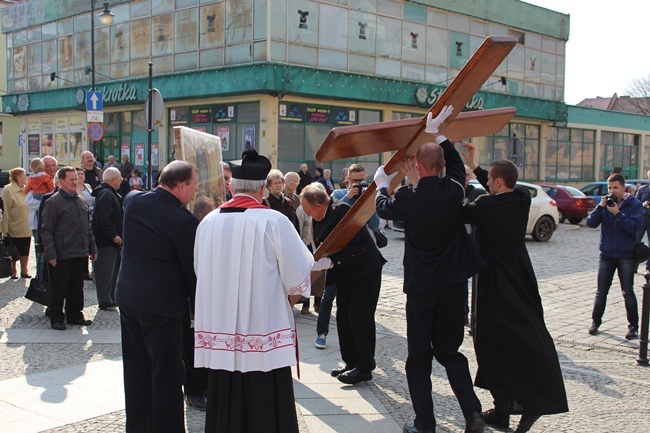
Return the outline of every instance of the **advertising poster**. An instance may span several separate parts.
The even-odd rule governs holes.
[[[159,144],[157,143],[152,143],[151,146],[151,161],[152,167],[157,167],[159,164]]]
[[[243,151],[250,149],[255,149],[255,125],[248,125],[243,127],[242,134],[242,147]]]
[[[130,161],[130,145],[128,144],[122,144],[121,147],[120,160],[120,164],[122,155],[126,155],[129,159]]]
[[[135,147],[135,158],[134,165],[137,166],[144,166],[145,159],[144,155],[145,153],[144,149],[145,147],[144,143],[136,143],[134,147]]]
[[[229,147],[230,137],[229,138],[230,127],[225,126],[227,127],[218,127],[218,134],[216,134],[220,137],[221,143],[221,148],[223,152],[225,152],[229,151]]]

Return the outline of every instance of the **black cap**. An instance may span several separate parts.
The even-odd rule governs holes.
[[[236,179],[249,180],[265,180],[272,167],[270,160],[264,156],[258,154],[258,152],[254,149],[248,149],[243,152],[241,160],[229,162],[232,173],[232,177]]]

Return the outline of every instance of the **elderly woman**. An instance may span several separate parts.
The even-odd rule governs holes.
[[[29,223],[29,208],[26,202],[24,188],[27,184],[27,177],[24,168],[18,167],[10,170],[10,184],[5,187],[2,193],[2,198],[4,206],[4,212],[1,224],[2,235],[5,241],[5,245],[13,244],[18,249],[21,268],[21,272],[20,276],[24,278],[32,278],[28,273],[28,263],[32,232]],[[13,271],[11,278],[18,279],[15,260],[12,264]]]

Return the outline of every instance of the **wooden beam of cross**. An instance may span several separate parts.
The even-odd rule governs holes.
[[[453,105],[453,112],[438,129],[451,140],[458,140],[472,137],[495,134],[517,113],[513,107],[465,113],[460,113],[466,104],[470,100],[507,56],[517,43],[515,37],[503,36],[491,36],[486,39],[429,111],[435,118],[446,105]],[[316,160],[323,161],[353,157],[381,152],[398,150],[385,166],[386,174],[392,174],[401,162],[414,156],[422,144],[431,140],[430,136],[424,133],[427,115],[421,118],[392,121],[378,123],[335,128],[330,132],[316,154]],[[332,232],[319,247],[313,255],[316,260],[333,254],[343,249],[365,224],[375,211],[374,199],[376,194],[376,184],[372,182]],[[391,180],[391,190],[399,185],[406,174],[400,173]]]

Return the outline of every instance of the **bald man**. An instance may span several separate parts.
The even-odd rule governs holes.
[[[444,136],[438,134],[438,127],[453,111],[452,107],[445,107],[436,119],[428,119],[426,132],[434,134],[435,142],[426,143],[418,150],[415,161],[405,163],[406,175],[418,186],[405,186],[397,190],[392,199],[388,191],[391,179],[397,172],[388,176],[380,166],[374,179],[378,189],[376,200],[377,212],[381,218],[405,221],[404,291],[407,296],[406,308],[408,352],[406,367],[407,379],[416,417],[413,425],[405,425],[403,431],[407,433],[434,433],[436,423],[433,410],[431,376],[433,356],[446,369],[450,385],[459,402],[466,421],[466,432],[484,432],[484,422],[481,416],[481,404],[474,392],[467,360],[458,350],[464,337],[464,301],[466,280],[477,272],[483,263],[469,238],[460,216],[460,207],[464,197],[465,170],[461,159],[454,147]],[[447,176],[439,177],[445,166]]]

